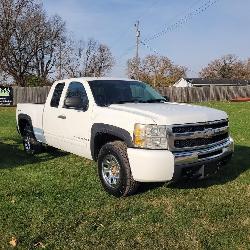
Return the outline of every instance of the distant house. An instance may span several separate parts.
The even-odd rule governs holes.
[[[173,86],[176,87],[196,87],[215,86],[244,86],[249,85],[250,87],[250,80],[244,80],[226,79],[215,79],[197,78],[182,78],[176,82]]]

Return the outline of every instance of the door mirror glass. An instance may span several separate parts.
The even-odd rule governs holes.
[[[82,104],[82,101],[80,97],[76,96],[74,97],[68,97],[65,99],[65,103],[64,103],[67,108],[81,108]]]
[[[83,83],[75,82],[71,82],[69,85],[64,103],[64,108],[73,109],[75,109],[85,111],[88,109],[88,98],[85,90],[82,84]]]

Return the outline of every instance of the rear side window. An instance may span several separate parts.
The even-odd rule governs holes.
[[[50,106],[52,107],[56,107],[56,109],[59,105],[60,100],[65,84],[63,83],[58,83],[55,88],[54,91],[51,101]]]

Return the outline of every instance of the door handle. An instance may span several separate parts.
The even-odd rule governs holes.
[[[59,115],[58,118],[62,119],[66,119],[66,116],[64,115]]]

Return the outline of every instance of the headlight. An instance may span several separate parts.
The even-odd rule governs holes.
[[[135,124],[134,131],[134,146],[139,148],[158,149],[166,149],[168,148],[167,135],[167,127],[163,125],[151,125]]]

